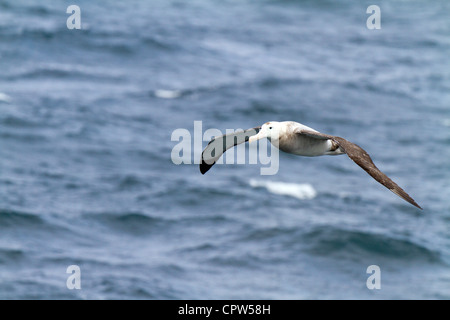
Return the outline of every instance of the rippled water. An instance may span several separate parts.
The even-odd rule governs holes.
[[[220,1],[123,1],[94,3],[80,0],[82,30],[67,30],[67,4],[4,0],[0,5],[0,299],[328,299],[333,298],[450,299],[450,165],[450,30],[448,1],[380,1],[382,30],[366,29],[368,1]],[[202,120],[203,129],[251,128],[271,120],[294,120],[326,133],[342,136],[363,146],[382,170],[396,181],[425,209],[421,212],[383,188],[345,156],[309,158],[280,154],[280,170],[276,176],[260,176],[260,165],[216,165],[203,177],[195,165],[173,165],[171,133],[179,127],[192,131],[195,120]],[[69,290],[66,286],[68,265],[80,266],[82,290]],[[368,265],[381,267],[381,290],[369,290],[366,285]]]

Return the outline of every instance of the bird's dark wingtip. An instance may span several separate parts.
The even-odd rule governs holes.
[[[202,160],[202,161],[199,167],[201,174],[203,175],[213,166],[206,163]]]
[[[412,199],[409,195],[408,198],[404,197],[405,200],[416,207],[421,210],[423,210],[423,208],[414,201],[416,200]]]
[[[409,202],[414,206],[421,210],[423,210],[423,208],[415,202],[413,202],[407,201]]]
[[[390,190],[398,196],[414,206],[422,210],[423,210],[423,208],[417,204],[415,200],[410,196],[402,189],[392,181],[391,182],[395,184],[395,187],[391,189]]]

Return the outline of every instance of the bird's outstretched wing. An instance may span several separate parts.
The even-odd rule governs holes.
[[[340,147],[348,156],[352,160],[378,182],[403,199],[413,205],[421,209],[422,209],[407,193],[386,175],[376,167],[368,153],[361,147],[343,138],[307,130],[297,130],[296,133],[304,135],[321,140],[330,139],[338,144]]]
[[[261,127],[257,127],[246,130],[232,133],[213,138],[208,144],[202,153],[200,167],[200,173],[205,174],[216,162],[227,150],[237,145],[248,141],[251,136],[256,135],[260,131]]]

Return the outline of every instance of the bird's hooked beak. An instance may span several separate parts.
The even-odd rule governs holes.
[[[250,137],[249,138],[248,142],[251,143],[253,142],[267,137],[267,134],[261,130],[258,134]]]

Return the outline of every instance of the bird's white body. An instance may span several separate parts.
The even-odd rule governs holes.
[[[326,139],[321,140],[319,139],[303,135],[299,135],[298,132],[306,131],[319,133],[318,131],[297,122],[291,121],[285,121],[281,122],[271,121],[262,125],[261,130],[258,135],[254,137],[251,141],[257,140],[263,138],[268,138],[271,143],[282,151],[296,155],[312,157],[326,155],[335,155],[344,154],[344,152],[333,144],[332,140]]]
[[[301,156],[306,156],[311,157],[324,155],[328,153],[331,147],[331,141],[327,140],[318,140],[313,138],[307,137],[303,137],[295,139],[292,139],[292,143],[289,138],[290,137],[283,139],[282,137],[279,141],[279,145],[277,147],[281,150],[285,152]]]

